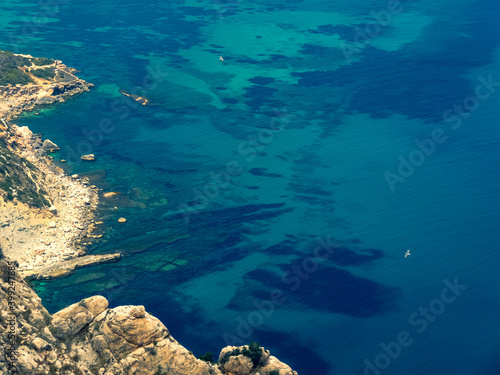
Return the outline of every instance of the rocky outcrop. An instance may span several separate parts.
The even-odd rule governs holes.
[[[106,310],[108,306],[108,302],[104,297],[96,296],[81,301],[80,303],[72,305],[54,314],[52,318],[51,331],[54,336],[61,339],[72,337],[79,333],[82,329],[90,324],[97,315]]]
[[[31,270],[23,270],[22,274],[24,278],[36,280],[45,280],[69,276],[74,273],[77,269],[93,265],[96,265],[106,263],[115,262],[121,259],[121,253],[114,253],[110,254],[86,255],[73,258],[67,259],[44,265]]]
[[[236,356],[231,356],[228,361],[224,364],[223,368],[226,373],[236,373],[244,375],[248,375],[252,372],[253,366],[252,359],[241,354]]]
[[[35,106],[51,104],[55,102],[63,102],[68,98],[73,95],[88,91],[92,84],[80,79],[76,78],[68,82],[59,82],[48,85],[4,86],[0,86],[0,98],[2,98],[0,105],[0,117],[9,120],[18,115],[22,112],[32,110]]]
[[[0,375],[14,374],[27,375],[53,374],[60,375],[123,375],[267,375],[271,374],[288,375],[298,375],[291,368],[271,355],[269,351],[255,344],[242,347],[229,347],[222,349],[218,363],[211,363],[200,360],[175,340],[161,321],[149,314],[143,306],[122,306],[109,309],[107,300],[101,296],[94,296],[67,307],[51,316],[43,306],[40,299],[19,275],[15,262],[0,258]]]
[[[81,160],[88,161],[95,161],[95,155],[93,154],[87,154],[89,155],[85,155],[81,156]]]
[[[57,151],[61,150],[60,149],[56,144],[51,141],[47,139],[43,142],[42,147],[45,151],[47,151],[52,152]]]

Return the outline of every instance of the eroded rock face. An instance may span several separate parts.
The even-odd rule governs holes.
[[[101,316],[96,321],[89,329],[93,339],[98,340],[99,336],[104,336],[106,343],[106,348],[102,348],[110,351],[113,355],[117,355],[125,353],[129,353],[136,349],[164,339],[169,335],[168,331],[162,323],[157,319],[146,313],[143,306],[122,306],[107,311]]]
[[[70,353],[78,353],[83,354],[82,362],[89,368],[93,368],[97,360],[105,363],[103,375],[127,374],[145,375],[152,374],[160,368],[163,374],[195,375],[222,374],[217,368],[197,359],[171,337],[166,327],[156,318],[146,312],[144,306],[123,306],[112,309],[108,309],[98,315],[90,325],[87,332],[69,348]]]
[[[14,262],[0,259],[0,323],[3,327],[0,331],[0,349],[8,353],[8,348],[13,344],[16,350],[14,360],[20,375],[49,374],[66,375],[70,374],[133,375],[151,375],[157,373],[164,375],[267,375],[272,371],[277,371],[281,375],[298,375],[290,367],[271,356],[268,350],[260,348],[261,356],[257,367],[246,354],[230,355],[237,348],[241,353],[245,347],[226,347],[221,352],[221,358],[228,354],[224,364],[211,364],[198,359],[172,337],[162,322],[148,313],[143,306],[121,306],[109,310],[106,298],[99,296],[87,298],[56,313],[51,317],[41,303],[40,299],[18,274]],[[15,334],[12,342],[8,335],[9,327],[9,314],[15,315]],[[14,373],[0,357],[0,375]],[[12,297],[10,306],[8,300],[8,296]]]
[[[235,356],[231,356],[228,361],[223,367],[224,371],[228,373],[237,373],[243,375],[249,375],[252,371],[254,366],[250,358],[247,357],[240,354],[241,355]]]
[[[108,308],[108,302],[103,296],[95,296],[83,300],[77,304],[72,305],[54,314],[52,318],[52,334],[58,338],[66,338],[75,335],[92,322],[95,317]]]

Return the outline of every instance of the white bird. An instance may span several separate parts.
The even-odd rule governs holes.
[[[410,249],[408,249],[405,254],[405,258],[407,258],[407,256],[412,255],[410,253]]]
[[[224,60],[222,56],[219,56],[219,60],[223,62]]]

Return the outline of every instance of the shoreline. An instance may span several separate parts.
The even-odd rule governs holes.
[[[0,196],[0,245],[6,256],[18,262],[20,275],[32,279],[47,279],[67,276],[80,267],[120,260],[121,254],[86,255],[88,245],[96,236],[91,235],[95,227],[95,211],[99,201],[97,188],[86,179],[66,175],[62,169],[54,164],[49,153],[60,148],[49,140],[42,141],[40,136],[31,132],[28,127],[19,127],[11,121],[24,112],[33,110],[36,106],[64,102],[66,98],[89,90],[93,85],[72,75],[76,71],[58,61],[54,61],[53,66],[72,76],[70,81],[10,86],[0,86],[0,139],[5,142],[7,150],[20,158],[25,179],[36,188],[36,192],[49,204],[45,203],[46,207],[36,208],[16,199],[16,188]]]

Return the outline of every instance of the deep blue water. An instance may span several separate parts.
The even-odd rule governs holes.
[[[2,3],[1,49],[59,59],[81,71],[80,76],[96,85],[92,91],[17,121],[55,141],[63,149],[56,157],[70,173],[86,174],[104,191],[120,191],[120,195],[100,201],[103,240],[90,247],[91,253],[122,251],[126,257],[119,263],[86,268],[67,278],[37,284],[37,290],[51,312],[94,294],[106,295],[111,305],[140,304],[163,321],[175,338],[197,355],[219,350],[227,344],[257,341],[301,374],[374,374],[367,363],[378,365],[381,374],[497,374],[500,368],[498,271],[500,156],[499,146],[500,86],[476,89],[484,81],[500,82],[500,4],[493,0],[452,3],[441,0],[402,2],[400,10],[346,61],[341,43],[354,44],[355,34],[388,8],[385,1],[161,1],[59,1],[58,7],[22,0]],[[120,94],[120,88],[148,98],[151,105],[143,106]],[[79,162],[78,155],[93,152],[98,160],[92,164]],[[406,345],[400,352],[390,343],[399,339]],[[466,288],[442,291],[455,281]],[[418,165],[398,168],[401,158]],[[393,359],[384,354],[383,345],[393,348]],[[431,155],[420,153],[417,143],[429,148]],[[121,215],[129,220],[124,226],[115,222]],[[428,146],[433,134],[440,143]]]

